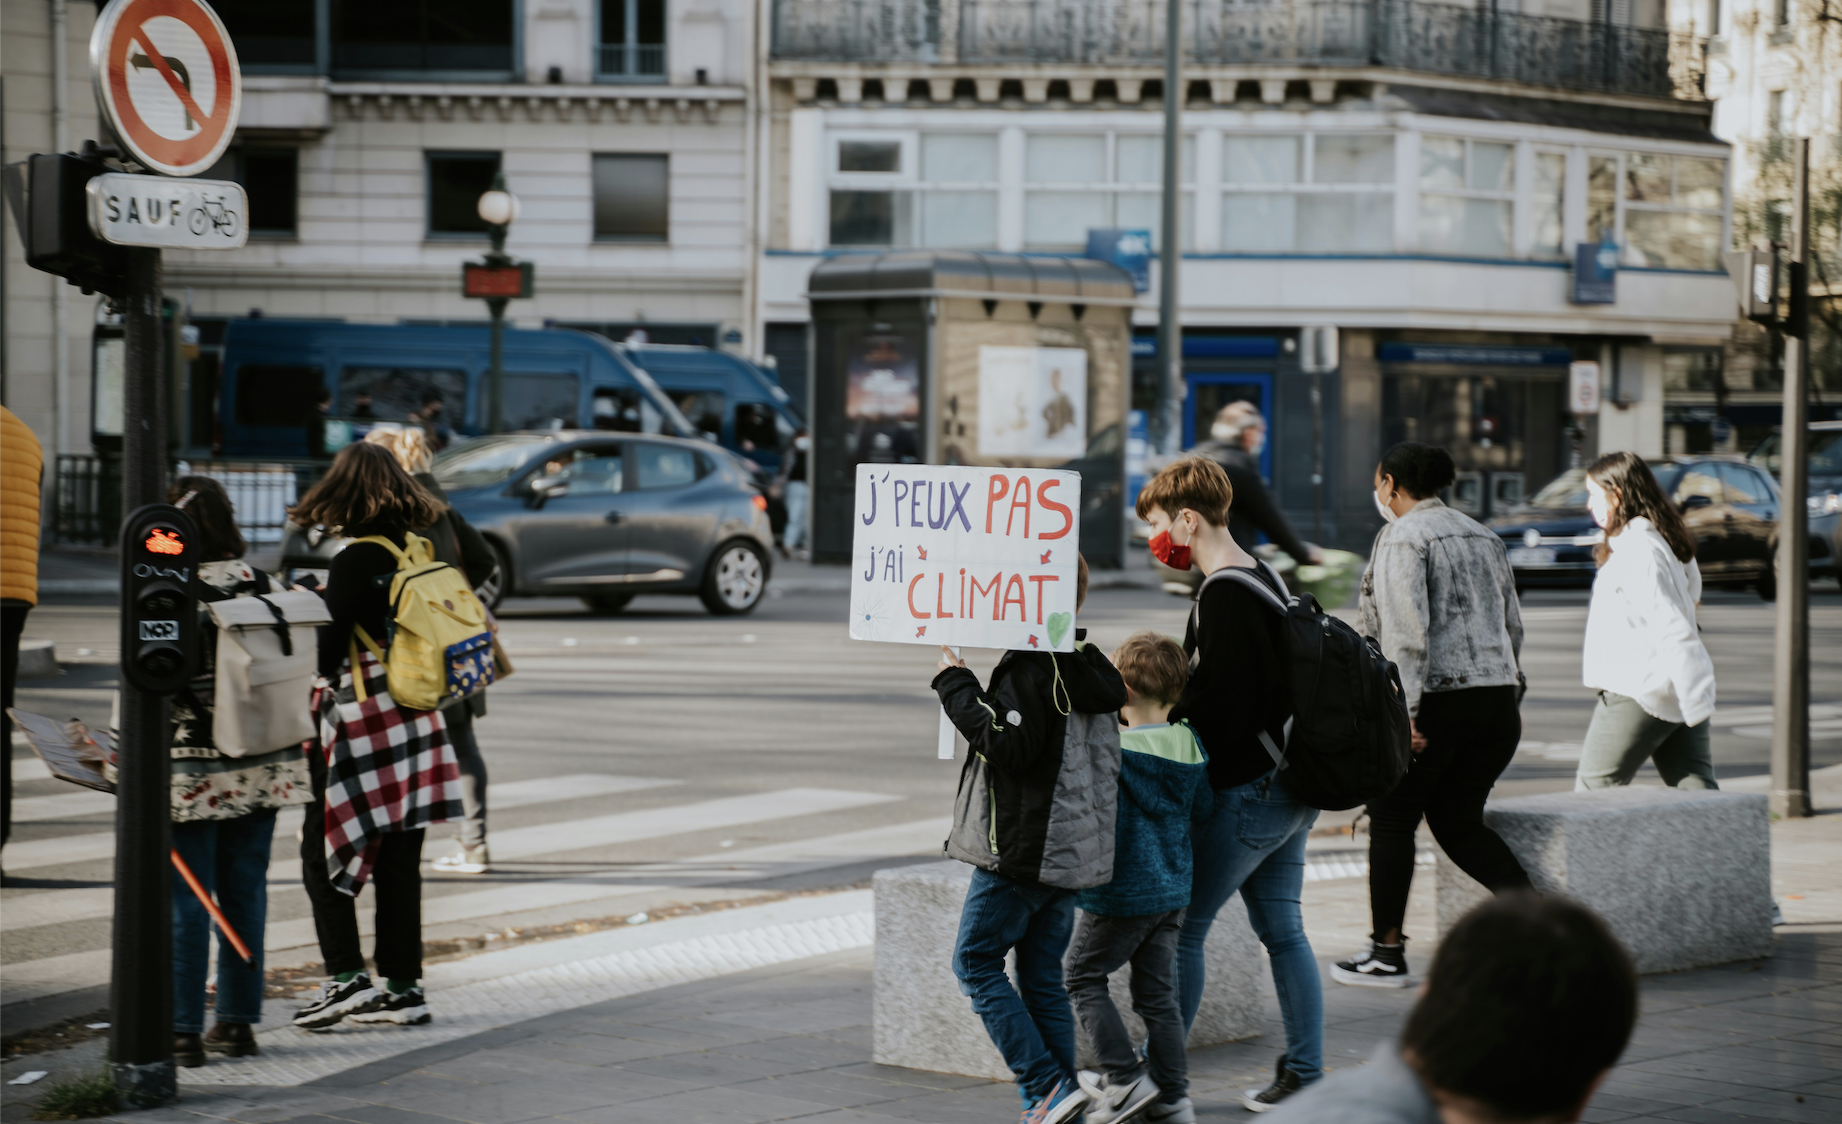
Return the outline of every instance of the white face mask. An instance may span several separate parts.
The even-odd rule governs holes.
[[[1587,504],[1590,513],[1596,524],[1602,528],[1609,527],[1610,508],[1608,495],[1600,485],[1589,477],[1586,482]]]
[[[1254,430],[1251,440],[1244,436],[1245,447],[1249,454],[1258,457],[1261,453],[1264,447],[1266,437],[1264,429]]]
[[[794,439],[794,447],[801,452],[809,450],[811,442],[809,437],[802,436]]]
[[[1379,492],[1373,492],[1372,497],[1379,513],[1386,523],[1391,523],[1397,521],[1399,517],[1382,499]]]

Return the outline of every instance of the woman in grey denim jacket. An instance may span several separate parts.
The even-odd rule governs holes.
[[[1413,759],[1408,773],[1390,796],[1370,804],[1372,943],[1369,951],[1332,966],[1336,982],[1360,986],[1409,986],[1401,929],[1415,862],[1414,836],[1423,815],[1444,852],[1474,879],[1497,892],[1528,887],[1529,879],[1508,847],[1481,821],[1485,798],[1515,752],[1521,734],[1519,654],[1523,633],[1513,576],[1500,537],[1438,499],[1436,493],[1455,479],[1454,461],[1444,449],[1404,442],[1388,451],[1375,474],[1376,504],[1388,524],[1379,534],[1361,584],[1360,627],[1398,667],[1413,725]]]

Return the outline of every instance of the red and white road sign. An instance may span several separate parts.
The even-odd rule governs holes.
[[[89,48],[99,110],[129,155],[147,168],[171,176],[193,176],[213,166],[234,135],[241,99],[240,69],[230,37],[214,11],[202,0],[112,0],[98,18]]]

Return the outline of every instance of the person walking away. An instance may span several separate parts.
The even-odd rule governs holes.
[[[1015,1077],[1024,1103],[1023,1124],[1059,1124],[1080,1114],[1089,1100],[1077,1083],[1074,1024],[1063,974],[1077,891],[1109,882],[1114,874],[1113,843],[1120,761],[1118,711],[1129,701],[1121,676],[1078,628],[1073,653],[1013,649],[1002,655],[984,690],[966,664],[945,647],[933,685],[947,714],[969,743],[945,853],[975,867],[963,909],[952,964],[962,988]],[[1085,599],[1089,569],[1078,559],[1077,612]],[[1014,951],[1018,986],[1014,989],[1006,972],[1006,955]]]
[[[786,508],[786,527],[783,542],[783,556],[790,556],[806,548],[807,518],[810,493],[808,469],[811,439],[808,429],[801,427],[795,431],[791,451],[782,458],[779,480]]]
[[[1203,946],[1219,910],[1239,891],[1253,928],[1268,952],[1286,1035],[1286,1047],[1268,1087],[1244,1090],[1241,1104],[1252,1112],[1265,1112],[1323,1075],[1323,1004],[1318,966],[1303,927],[1300,909],[1306,838],[1319,812],[1296,799],[1260,737],[1282,742],[1292,706],[1282,620],[1255,591],[1234,580],[1204,583],[1183,641],[1193,669],[1182,696],[1168,717],[1191,725],[1205,750],[1214,808],[1193,834],[1193,886],[1178,945],[1180,1000],[1186,1034],[1195,1019],[1207,980]],[[1239,545],[1228,527],[1236,493],[1224,468],[1208,458],[1193,455],[1166,466],[1140,491],[1136,512],[1151,528],[1150,552],[1168,567],[1212,574],[1227,567],[1241,567],[1283,599],[1287,593],[1278,575]]]
[[[1524,634],[1513,577],[1501,537],[1436,498],[1455,478],[1455,465],[1445,449],[1404,442],[1387,451],[1374,475],[1375,502],[1386,524],[1378,535],[1361,582],[1359,627],[1398,668],[1411,722],[1413,755],[1406,775],[1390,795],[1369,805],[1372,936],[1369,950],[1332,966],[1334,981],[1353,986],[1403,987],[1411,985],[1402,928],[1415,866],[1417,828],[1423,816],[1444,852],[1471,877],[1497,893],[1529,887],[1527,874],[1499,836],[1482,822],[1485,799],[1514,754],[1521,735],[1519,652]]]
[[[0,847],[10,838],[13,778],[10,710],[14,703],[21,640],[29,611],[36,605],[43,457],[41,446],[30,428],[4,406],[0,406],[0,655],[3,659],[3,698],[0,702],[0,729],[6,736],[0,755],[5,767],[0,777]]]
[[[234,758],[219,752],[214,740],[216,631],[207,604],[279,591],[281,584],[243,559],[247,548],[223,484],[210,477],[187,475],[176,480],[166,499],[190,515],[201,560],[197,569],[201,642],[197,673],[170,701],[171,844],[254,956],[248,963],[219,931],[214,1024],[207,1033],[204,1022],[213,919],[176,868],[171,875],[174,970],[174,1058],[182,1068],[204,1065],[208,1052],[233,1057],[260,1054],[252,1028],[261,1021],[268,869],[278,809],[310,801],[311,784],[306,756],[300,745]]]
[[[422,1024],[432,1018],[420,982],[422,965],[420,856],[426,827],[461,817],[458,770],[441,711],[413,711],[395,706],[380,661],[368,648],[389,635],[391,581],[399,562],[391,550],[376,542],[353,542],[333,558],[324,592],[332,622],[321,629],[318,668],[327,685],[315,691],[323,745],[310,758],[313,801],[307,807],[301,847],[302,873],[329,982],[294,1018],[294,1026],[320,1030],[342,1021]],[[341,450],[328,470],[289,513],[299,526],[323,525],[349,537],[381,536],[400,551],[408,545],[411,528],[433,525],[441,514],[436,501],[380,446],[360,441]],[[374,965],[385,986],[380,992],[366,971],[354,899],[367,880],[375,883]],[[380,778],[390,774],[387,793]]]
[[[1583,684],[1599,694],[1585,738],[1575,786],[1577,791],[1629,785],[1646,759],[1651,760],[1667,785],[1688,789],[1716,789],[1709,728],[1716,695],[1714,670],[1696,622],[1701,583],[1693,539],[1676,507],[1667,500],[1643,459],[1628,451],[1602,456],[1587,469],[1588,507],[1606,535],[1593,552],[1600,568],[1594,580],[1582,658]]]
[[[1267,431],[1264,417],[1252,403],[1237,400],[1219,410],[1209,432],[1213,440],[1195,451],[1219,463],[1227,475],[1236,501],[1229,515],[1229,532],[1243,551],[1252,554],[1261,534],[1300,564],[1319,564],[1324,560],[1321,550],[1300,540],[1270,494],[1260,470],[1259,456],[1265,444]]]
[[[364,440],[388,449],[403,469],[435,499],[443,512],[433,525],[415,531],[430,540],[436,560],[463,570],[470,585],[477,589],[486,582],[498,565],[497,556],[478,530],[451,506],[443,489],[431,472],[434,453],[423,430],[414,428],[370,431]],[[438,872],[482,875],[490,870],[490,856],[487,840],[487,801],[488,771],[474,731],[474,721],[486,715],[486,692],[482,690],[466,698],[445,703],[441,708],[460,771],[460,791],[464,810],[458,852],[437,857],[432,865]]]
[[[1090,1100],[1086,1124],[1115,1124],[1135,1116],[1165,1124],[1194,1124],[1194,1111],[1188,1096],[1186,1032],[1176,988],[1177,943],[1191,889],[1193,869],[1191,821],[1206,820],[1213,806],[1204,750],[1191,727],[1167,722],[1169,711],[1181,696],[1189,674],[1187,654],[1173,639],[1146,630],[1129,637],[1111,656],[1128,692],[1122,712],[1121,766],[1112,881],[1078,893],[1078,910],[1067,962],[1067,985],[1076,1014],[1102,1068],[1076,1075]],[[1109,994],[1108,976],[1130,962],[1133,1007],[1147,1027],[1148,1041],[1142,1058]]]
[[[409,415],[406,420],[412,426],[418,427],[424,431],[432,448],[437,452],[446,448],[453,438],[453,431],[444,419],[444,402],[439,394],[431,393],[424,397],[420,410]]]
[[[1544,897],[1525,892],[1496,897],[1463,916],[1441,940],[1422,992],[1407,1019],[1399,1041],[1380,1044],[1369,1064],[1341,1071],[1273,1116],[1274,1124],[1571,1124],[1579,1119],[1624,1050],[1636,1021],[1638,992],[1632,961],[1605,923],[1588,909],[1563,897]]]

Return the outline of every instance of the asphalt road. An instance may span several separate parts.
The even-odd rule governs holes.
[[[591,617],[573,600],[508,603],[501,630],[518,672],[491,692],[490,715],[476,727],[493,773],[495,872],[483,877],[431,876],[425,886],[428,935],[451,938],[691,902],[732,901],[779,890],[850,884],[890,860],[937,853],[960,765],[935,758],[938,709],[930,689],[934,648],[856,643],[846,638],[844,593],[810,592],[771,597],[750,617],[713,619],[691,598],[641,597],[620,617]],[[35,761],[16,743],[16,819],[7,851],[0,955],[9,1028],[100,1008],[106,1001],[112,799],[30,775]],[[1530,680],[1523,747],[1498,788],[1503,795],[1568,788],[1593,700],[1577,681],[1587,595],[1583,591],[1529,593],[1524,661]],[[1749,593],[1712,592],[1700,615],[1720,682],[1713,746],[1722,777],[1768,771],[1772,608]],[[26,634],[55,639],[68,667],[61,678],[21,681],[17,706],[51,716],[106,725],[114,686],[115,608],[105,600],[70,599],[34,610]],[[1842,592],[1830,581],[1815,590],[1811,622],[1817,766],[1842,762]],[[284,813],[274,846],[269,941],[271,966],[317,962],[290,818]],[[1188,602],[1155,590],[1096,588],[1080,621],[1106,649],[1143,627],[1181,634]],[[425,855],[446,851],[452,828],[440,827]],[[983,673],[998,653],[968,651],[969,662]]]

